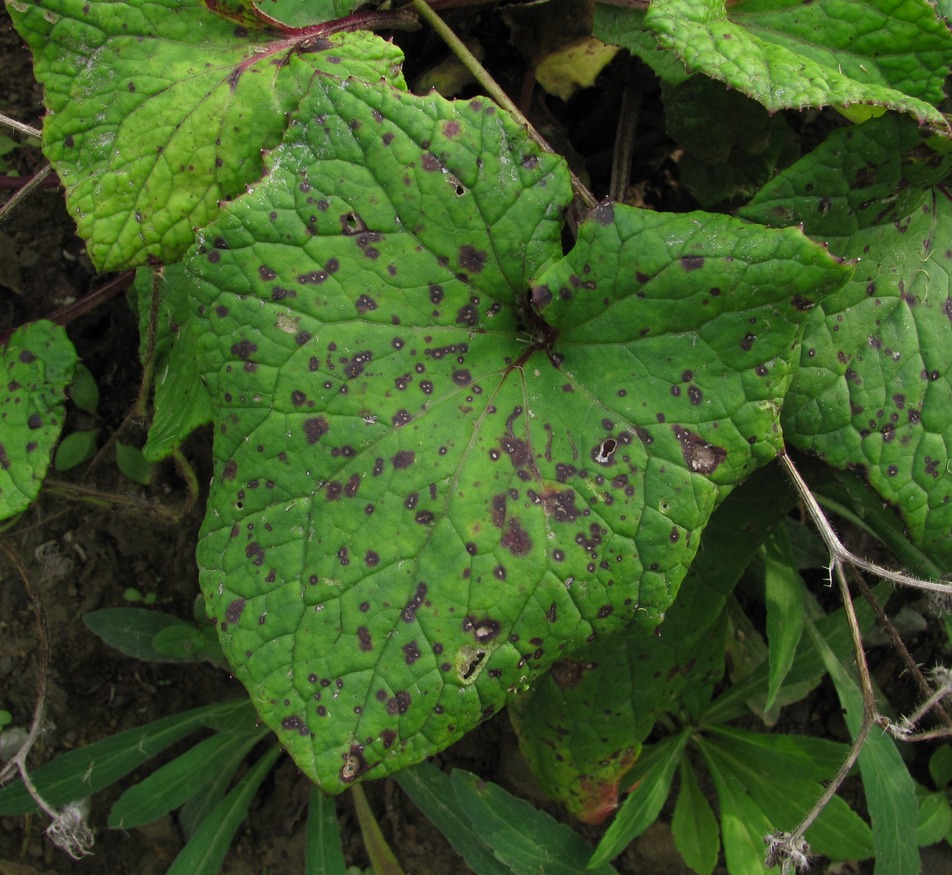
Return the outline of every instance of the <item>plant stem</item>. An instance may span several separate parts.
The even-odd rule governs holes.
[[[12,129],[38,139],[42,137],[42,132],[38,129],[21,122],[0,112],[0,123]]]
[[[524,126],[531,139],[547,153],[558,154],[539,133],[521,111],[467,47],[424,0],[412,0],[411,6],[439,35],[490,97],[509,113],[520,125]],[[573,191],[576,197],[590,210],[598,204],[596,198],[570,170]]]
[[[25,183],[10,198],[0,209],[0,224],[7,220],[9,216],[18,205],[35,190],[41,186],[43,181],[52,173],[52,166],[48,163],[39,170]]]

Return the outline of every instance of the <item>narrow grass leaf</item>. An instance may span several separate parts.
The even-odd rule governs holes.
[[[589,870],[596,869],[616,856],[635,838],[656,820],[670,792],[674,772],[690,736],[690,730],[686,727],[678,735],[668,737],[644,752],[627,779],[633,783],[630,792],[588,863]]]
[[[128,829],[154,821],[180,806],[197,794],[204,785],[223,771],[230,762],[240,761],[268,732],[263,730],[243,737],[233,734],[216,734],[202,741],[123,793],[110,810],[108,821],[110,827]],[[239,750],[243,756],[236,757]]]
[[[526,801],[513,796],[495,784],[481,781],[477,776],[462,770],[453,770],[451,782],[458,803],[471,817],[475,828],[499,860],[511,869],[513,875],[532,872],[541,875],[577,875],[584,870],[592,850],[577,833]],[[605,865],[596,870],[602,875],[616,872],[611,866]]]
[[[769,678],[768,693],[765,709],[769,711],[773,705],[782,684],[792,666],[803,628],[804,607],[802,590],[803,584],[794,564],[792,546],[785,527],[777,527],[767,541],[765,547],[765,584],[767,617],[766,621],[769,656]]]
[[[921,864],[918,848],[910,838],[916,832],[918,808],[914,784],[892,738],[874,729],[867,737],[859,762],[873,833],[876,875],[919,875]],[[806,628],[836,688],[846,722],[854,737],[860,726],[863,713],[862,695],[858,685],[843,666],[844,653],[834,652],[812,621],[808,618]]]
[[[710,804],[701,791],[693,767],[683,758],[679,766],[680,788],[672,819],[672,833],[676,847],[687,865],[699,875],[710,875],[716,865],[720,848],[720,836],[718,823]]]
[[[281,746],[274,744],[210,813],[179,853],[166,875],[217,875],[229,847],[238,828],[247,815],[249,805],[261,783],[282,753]]]
[[[511,870],[500,862],[485,844],[469,812],[463,808],[457,800],[449,776],[429,762],[425,761],[397,773],[394,778],[413,802],[439,830],[477,875],[510,875]]]
[[[405,875],[395,855],[383,835],[377,820],[369,806],[362,786],[356,784],[352,789],[353,798],[364,846],[369,858],[375,875]]]
[[[206,719],[233,711],[237,705],[246,705],[246,700],[233,700],[204,706],[150,723],[145,726],[123,732],[62,755],[31,773],[37,789],[49,804],[57,807],[92,794],[118,780],[146,761],[204,725]],[[18,815],[34,811],[37,807],[19,781],[0,790],[0,815]]]
[[[346,875],[346,864],[343,852],[335,800],[326,796],[316,787],[312,787],[308,809],[305,842],[305,875]]]

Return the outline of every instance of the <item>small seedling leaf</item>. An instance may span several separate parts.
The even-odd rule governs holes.
[[[152,467],[145,459],[142,452],[138,447],[120,442],[116,442],[116,460],[118,468],[127,477],[143,485],[149,485],[152,480]]]
[[[764,710],[770,710],[793,662],[802,632],[804,611],[803,584],[794,564],[792,547],[785,527],[779,526],[765,542],[765,597],[767,613],[766,625],[770,667],[768,693]]]
[[[96,414],[99,402],[99,388],[91,372],[81,361],[75,368],[73,380],[68,389],[69,396],[73,403],[79,408],[90,414]]]
[[[183,621],[176,617],[157,611],[140,608],[107,608],[85,614],[82,621],[90,630],[107,644],[132,657],[151,662],[182,661],[158,650],[153,645],[154,637],[165,629],[182,625]]]
[[[47,321],[39,321],[14,331],[0,352],[0,520],[6,519],[25,509],[37,496],[49,465],[51,456],[64,422],[64,397],[66,388],[72,380],[77,361],[76,353],[63,327]]]
[[[54,459],[54,466],[58,472],[64,472],[76,467],[89,460],[95,455],[98,443],[99,429],[91,429],[72,432],[65,436],[57,447]]]
[[[513,796],[497,785],[481,781],[476,775],[457,769],[451,774],[451,783],[458,805],[467,812],[477,832],[496,857],[515,875],[531,872],[543,875],[577,875],[583,870],[593,851],[576,832],[525,800]],[[594,869],[595,875],[610,875],[617,871],[607,863]]]

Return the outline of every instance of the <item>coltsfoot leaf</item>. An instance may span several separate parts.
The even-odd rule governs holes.
[[[35,54],[35,76],[44,85],[47,114],[43,135],[44,150],[66,188],[67,204],[94,263],[102,270],[178,260],[194,239],[193,229],[207,224],[217,214],[219,201],[231,199],[261,175],[263,151],[279,143],[290,113],[316,78],[329,77],[339,84],[348,75],[403,84],[398,69],[403,55],[391,44],[367,32],[291,37],[246,15],[243,24],[212,11],[198,0],[14,0],[7,5],[16,26]]]
[[[859,260],[854,280],[826,300],[809,316],[797,371],[784,410],[784,430],[791,444],[818,455],[834,466],[859,471],[904,520],[910,539],[942,567],[952,562],[952,482],[948,449],[952,444],[952,381],[952,344],[948,341],[952,324],[952,247],[952,207],[945,186],[935,186],[952,171],[952,158],[932,151],[911,119],[889,116],[835,132],[824,144],[768,184],[740,214],[765,224],[800,225],[815,239],[827,241],[834,253]]]
[[[75,350],[63,327],[48,321],[37,321],[15,331],[0,352],[0,521],[25,510],[38,494],[65,419],[65,391],[72,378],[77,359]]]
[[[801,321],[813,298],[840,284],[851,271],[797,231],[757,231],[727,218],[661,215],[603,204],[580,229],[579,244],[561,258],[562,211],[571,197],[565,164],[538,149],[518,126],[486,99],[455,103],[350,81],[313,87],[259,187],[227,208],[187,258],[198,316],[206,321],[200,349],[216,424],[216,469],[199,551],[201,582],[227,657],[265,719],[309,776],[332,793],[363,777],[379,777],[434,753],[498,710],[568,651],[633,626],[650,629],[661,619],[696,551],[700,531],[720,497],[780,448],[779,410]]]
[[[661,45],[672,50],[687,67],[724,82],[762,103],[769,111],[813,106],[870,104],[913,114],[916,118],[947,129],[949,125],[935,106],[942,98],[944,81],[952,61],[952,37],[927,0],[825,0],[821,4],[794,0],[748,0],[732,3],[721,0],[653,0],[644,16],[644,27],[656,34]]]

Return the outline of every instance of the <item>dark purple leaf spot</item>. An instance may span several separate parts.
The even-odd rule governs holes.
[[[436,156],[429,152],[422,155],[421,164],[425,172],[439,172],[442,168],[442,164]]]
[[[478,619],[468,616],[464,620],[462,626],[464,632],[471,632],[476,640],[481,643],[492,640],[498,636],[501,628],[499,622],[490,618]]]
[[[691,255],[680,257],[680,264],[684,270],[689,272],[702,268],[705,262],[705,258],[703,256]]]
[[[362,652],[369,652],[373,650],[372,636],[366,626],[360,626],[357,630],[357,634],[359,647]]]
[[[277,272],[272,268],[262,264],[258,269],[259,276],[265,281],[270,281],[276,278]]]
[[[339,774],[339,777],[342,783],[349,784],[354,782],[358,778],[369,770],[370,768],[363,754],[364,746],[357,744],[353,744],[347,753],[342,756],[343,764]]]
[[[516,556],[526,555],[532,549],[532,542],[528,535],[517,518],[510,516],[506,522],[506,528],[503,534],[500,542],[503,547]]]
[[[421,657],[421,651],[416,641],[414,640],[402,646],[401,649],[404,654],[404,658],[407,665],[412,665]]]
[[[401,715],[406,714],[412,703],[412,699],[410,695],[407,691],[397,691],[393,697],[387,699],[386,706],[387,713],[392,716]]]
[[[402,615],[403,620],[408,623],[412,622],[415,618],[416,612],[424,603],[427,591],[427,585],[423,582],[418,583],[413,597],[408,601],[403,610]]]
[[[225,611],[225,620],[230,624],[238,623],[247,601],[241,597],[232,601],[227,607]]]
[[[478,310],[476,306],[471,303],[469,303],[462,306],[458,311],[456,317],[456,323],[462,326],[469,327],[475,327],[478,323]]]
[[[317,417],[306,419],[303,425],[308,445],[312,445],[318,442],[323,436],[327,434],[329,427],[327,420],[323,417]]]
[[[295,731],[302,736],[310,736],[311,733],[305,722],[300,716],[294,715],[287,717],[282,720],[282,728],[291,731]]]
[[[257,345],[248,340],[243,340],[232,345],[231,349],[231,353],[239,359],[247,361],[250,357],[257,349]]]
[[[245,552],[246,557],[252,560],[255,566],[260,566],[264,563],[265,555],[264,549],[256,541],[246,545]]]
[[[411,421],[412,417],[409,412],[404,409],[401,409],[396,412],[391,419],[392,424],[396,427],[402,427]]]
[[[475,248],[471,245],[467,244],[460,247],[458,255],[458,261],[463,268],[473,273],[477,273],[483,270],[488,257],[486,252]]]
[[[451,139],[459,135],[461,129],[460,122],[453,120],[444,123],[442,129],[444,136]]]
[[[376,310],[378,306],[375,300],[368,295],[364,294],[359,296],[355,302],[355,307],[358,313],[362,315],[372,310]]]

